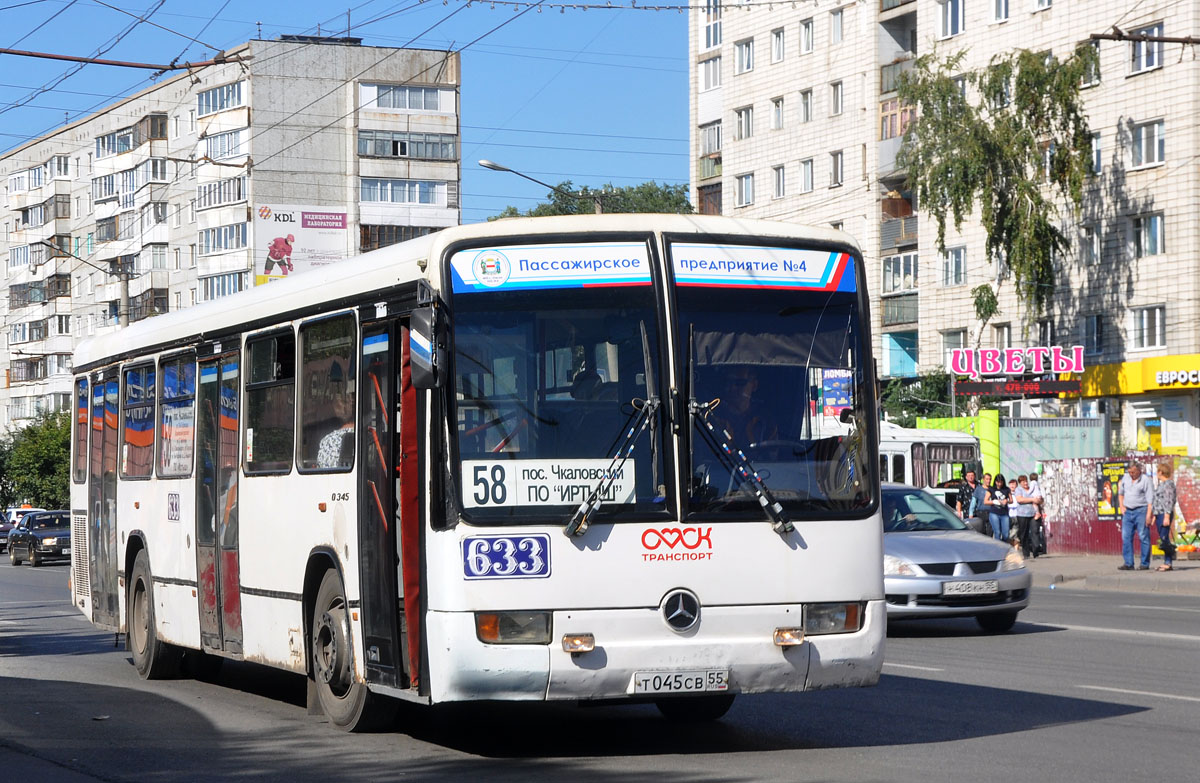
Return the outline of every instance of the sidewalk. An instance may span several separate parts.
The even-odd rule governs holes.
[[[1200,596],[1200,560],[1176,559],[1172,572],[1159,572],[1155,570],[1162,562],[1160,557],[1153,558],[1149,571],[1118,571],[1123,562],[1119,555],[1050,555],[1026,559],[1026,565],[1033,575],[1033,586],[1046,588],[1053,585],[1057,588],[1139,592],[1152,592]]]

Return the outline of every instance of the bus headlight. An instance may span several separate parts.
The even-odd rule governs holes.
[[[549,644],[551,637],[551,616],[549,612],[476,612],[475,617],[477,637],[481,642],[492,644]]]
[[[917,572],[911,563],[901,558],[891,555],[885,554],[883,558],[884,575],[893,575],[916,576]]]
[[[863,613],[861,604],[857,602],[850,603],[823,603],[806,605],[804,617],[804,632],[809,635],[848,633],[857,632],[861,627]]]

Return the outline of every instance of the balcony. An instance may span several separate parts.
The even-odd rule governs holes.
[[[913,67],[914,59],[908,58],[882,66],[880,67],[881,84],[880,89],[882,95],[896,90],[899,77]]]
[[[881,12],[885,12],[899,7],[908,4],[916,2],[916,0],[881,0]]]
[[[898,295],[882,297],[882,325],[886,327],[917,323],[919,316],[919,295],[915,292]]]
[[[914,246],[918,243],[918,227],[917,216],[913,215],[909,217],[885,219],[881,222],[880,231],[880,243],[881,253],[905,247]]]

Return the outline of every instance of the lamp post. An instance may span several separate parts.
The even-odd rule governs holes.
[[[601,198],[599,195],[588,195],[571,192],[542,181],[518,171],[486,159],[482,159],[477,162],[481,167],[496,171],[511,173],[548,188],[566,197],[581,200],[589,200],[593,202],[594,214],[603,214]]]
[[[120,283],[118,309],[118,327],[124,327],[128,325],[129,306],[129,283],[131,272],[121,268],[115,271],[103,267],[45,240],[39,240],[36,244],[40,244],[59,254],[73,258],[85,264],[105,273],[118,276]]]

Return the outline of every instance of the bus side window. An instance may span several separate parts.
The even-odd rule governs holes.
[[[124,370],[121,476],[125,478],[148,478],[152,474],[154,460],[155,410],[156,390],[155,386],[156,372],[152,364]]]
[[[891,458],[893,459],[892,468],[892,481],[900,483],[907,483],[905,475],[905,456],[902,454],[896,454]]]
[[[882,481],[888,481],[888,455],[880,453],[880,476]]]
[[[355,356],[357,349],[355,316],[348,314],[319,320],[302,325],[300,331],[301,355],[301,386],[300,401],[301,441],[299,445],[299,467],[303,470],[349,470],[353,464],[354,428],[356,384]]]
[[[247,341],[247,362],[244,464],[247,473],[288,472],[292,465],[295,437],[294,426],[295,394],[295,338],[291,330]]]

